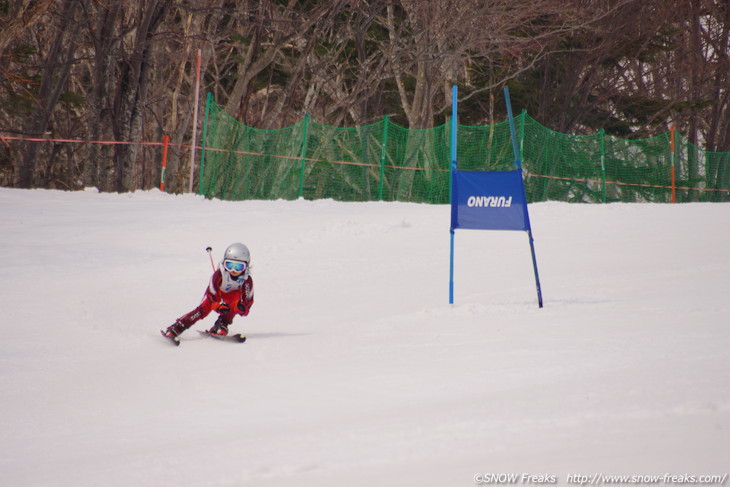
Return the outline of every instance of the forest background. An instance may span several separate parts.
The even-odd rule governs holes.
[[[286,127],[309,115],[320,123],[342,127],[366,125],[389,116],[391,121],[411,129],[432,127],[449,121],[451,85],[459,85],[459,124],[488,125],[506,118],[501,89],[509,85],[513,105],[555,132],[592,135],[602,129],[606,134],[631,139],[650,137],[674,127],[692,143],[710,151],[730,152],[729,98],[730,0],[193,0],[0,0],[0,186],[78,189],[93,185],[101,190],[126,192],[158,186],[162,135],[171,136],[166,175],[167,191],[187,191],[192,133],[201,134],[202,115],[193,128],[197,53],[201,51],[201,105],[209,91],[225,111],[246,125],[266,129]],[[54,139],[86,142],[37,142]]]

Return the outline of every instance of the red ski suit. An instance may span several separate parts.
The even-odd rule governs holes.
[[[235,279],[227,273],[223,275],[221,270],[217,269],[212,276],[200,305],[177,320],[186,328],[186,329],[205,317],[213,310],[217,311],[223,319],[230,324],[236,315],[247,316],[254,301],[254,290],[252,277],[247,273]],[[228,310],[222,313],[218,310],[222,303],[226,303]]]

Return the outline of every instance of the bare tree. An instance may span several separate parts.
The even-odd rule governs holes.
[[[375,39],[372,30],[381,5],[376,1],[372,5],[362,2],[354,6],[342,2],[337,9],[333,8],[307,34],[298,40],[296,49],[297,55],[281,64],[281,69],[286,75],[288,82],[272,111],[273,116],[279,114],[292,103],[304,113],[312,114],[319,120],[330,125],[361,125],[371,122],[373,117],[382,118],[384,113],[370,114],[368,108],[370,100],[377,97],[386,76],[387,59],[383,54],[380,42]]]
[[[564,132],[592,133],[601,128],[614,135],[640,137],[654,134],[673,124],[694,143],[716,151],[729,151],[728,96],[730,16],[726,0],[348,0],[298,2],[294,0],[158,0],[101,2],[97,0],[14,0],[0,14],[5,27],[0,33],[0,125],[1,133],[115,142],[107,144],[0,143],[0,181],[17,186],[99,187],[104,190],[124,191],[156,185],[159,175],[160,147],[147,148],[141,142],[160,141],[164,133],[172,136],[167,175],[168,188],[179,192],[187,186],[190,134],[203,126],[192,127],[196,50],[202,49],[203,86],[228,113],[248,125],[264,128],[285,128],[310,113],[317,121],[334,126],[367,124],[386,116],[410,128],[432,127],[446,120],[450,105],[450,84],[460,85],[461,118],[474,125],[497,122],[504,115],[499,89],[509,82],[516,108],[523,107],[550,128]],[[708,169],[713,183],[720,186],[729,180],[727,164],[716,164]],[[702,176],[702,161],[698,160],[692,176]]]
[[[450,105],[450,85],[463,81],[467,85],[462,100],[467,100],[479,93],[501,87],[507,80],[532,67],[534,63],[558,47],[558,42],[569,33],[581,27],[583,16],[568,3],[556,0],[468,0],[464,1],[436,0],[426,4],[413,0],[389,0],[386,23],[389,36],[388,50],[393,77],[398,87],[402,107],[412,129],[434,125],[434,115],[445,112]],[[481,85],[474,84],[474,78],[480,78]]]
[[[18,0],[10,2],[6,2],[6,13],[0,15],[3,27],[0,31],[0,52],[5,51],[10,43],[14,41],[26,31],[34,26],[39,19],[44,15],[55,0],[42,0],[38,1],[28,0]]]
[[[54,110],[67,84],[75,58],[76,43],[70,41],[76,36],[80,26],[75,17],[79,4],[78,0],[65,0],[57,13],[58,23],[50,46],[45,52],[44,60],[40,68],[40,84],[35,102],[35,107],[25,126],[25,133],[41,136],[47,131]],[[53,158],[49,156],[43,158],[39,157],[40,146],[36,143],[28,142],[25,147],[23,159],[18,169],[18,185],[25,188],[40,186],[44,187],[49,184],[51,177],[51,169]],[[39,163],[42,159],[46,163]]]

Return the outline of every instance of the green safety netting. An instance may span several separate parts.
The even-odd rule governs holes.
[[[371,201],[375,200],[432,203],[449,203],[450,133],[448,124],[426,129],[405,129],[386,118],[371,125],[347,128],[322,125],[307,116],[297,124],[277,130],[256,129],[242,124],[224,112],[208,95],[200,171],[200,193],[207,197],[230,200],[263,199],[329,198],[342,201]],[[632,140],[606,136],[602,130],[597,134],[579,136],[550,131],[524,112],[514,119],[529,201],[606,202],[730,201],[730,154],[704,151],[672,131],[648,139]],[[457,158],[459,170],[511,170],[514,166],[514,156],[508,122],[485,126],[458,126]]]

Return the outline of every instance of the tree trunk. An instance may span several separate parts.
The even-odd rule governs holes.
[[[142,13],[142,19],[136,30],[135,40],[128,59],[123,65],[118,82],[117,95],[115,99],[115,118],[118,122],[115,133],[116,140],[123,142],[141,141],[143,118],[149,85],[151,66],[154,60],[153,36],[172,0],[156,0],[150,2]],[[140,147],[136,143],[116,145],[115,158],[115,189],[123,193],[134,189],[134,172]]]
[[[45,57],[41,72],[41,81],[39,90],[36,100],[36,106],[25,128],[25,132],[35,137],[43,137],[49,127],[50,119],[63,91],[67,86],[76,47],[76,43],[67,41],[74,38],[80,24],[74,20],[75,12],[79,4],[79,0],[66,0],[60,13],[59,24],[55,37]],[[18,171],[18,187],[29,188],[39,186],[43,187],[47,185],[49,180],[50,161],[42,162],[41,146],[36,142],[27,142],[24,152],[24,156]]]

